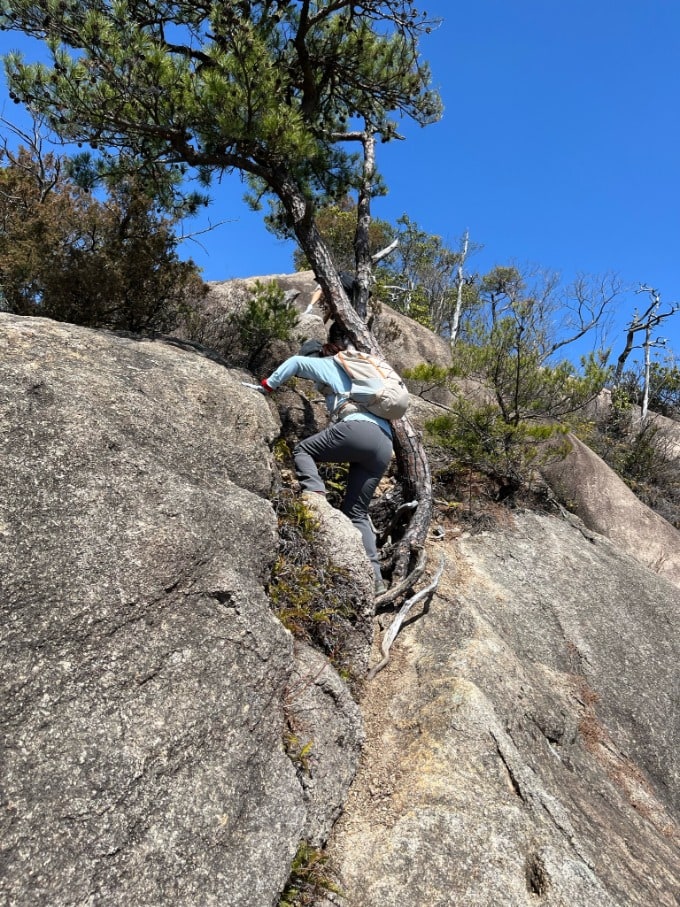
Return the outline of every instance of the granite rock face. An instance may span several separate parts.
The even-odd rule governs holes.
[[[0,315],[0,621],[1,707],[3,731],[0,900],[13,905],[119,904],[276,905],[306,827],[323,836],[339,811],[356,756],[354,741],[345,754],[328,753],[329,763],[347,763],[330,796],[313,806],[284,745],[290,682],[301,673],[290,635],[272,615],[265,591],[277,545],[277,518],[268,499],[275,478],[270,445],[279,430],[266,400],[240,384],[247,375],[231,372],[192,350],[49,322]],[[349,708],[324,715],[330,749],[361,736],[359,716]],[[318,773],[326,771],[326,749],[317,741]],[[304,678],[313,692],[316,672]]]
[[[680,639],[677,629],[680,590],[616,549],[608,540],[553,517],[522,513],[506,528],[432,546],[432,559],[445,552],[449,565],[428,613],[399,637],[392,662],[377,676],[364,700],[367,734],[362,765],[329,849],[337,866],[346,907],[396,907],[402,905],[488,907],[494,904],[560,907],[675,905],[680,887],[680,766],[677,757]]]
[[[618,547],[675,584],[680,586],[680,534],[675,527],[640,501],[628,487],[603,460],[575,436],[570,436],[571,450],[565,459],[554,462],[543,468],[544,474],[556,493],[583,521],[587,527],[615,542]]]
[[[291,476],[280,473],[271,451],[283,427],[293,440],[321,427],[321,407],[305,387],[282,390],[275,401],[241,385],[253,377],[184,342],[154,342],[0,313],[0,703],[3,743],[0,771],[0,900],[15,907],[215,905],[277,907],[301,840],[328,849],[329,869],[344,897],[317,891],[317,903],[359,907],[537,907],[676,907],[680,888],[680,769],[675,747],[680,733],[680,590],[674,570],[678,531],[634,508],[616,477],[586,450],[548,479],[583,518],[518,512],[490,530],[465,536],[447,512],[437,515],[437,535],[427,542],[431,574],[443,553],[448,564],[433,600],[402,627],[387,667],[371,681],[355,682],[378,659],[369,567],[355,530],[339,512],[318,508],[318,544],[340,551],[337,567],[354,580],[351,658],[356,677],[351,690],[322,654],[292,639],[272,613],[266,593],[278,544],[277,514],[270,500]],[[412,410],[416,426],[433,407],[419,400]],[[308,274],[287,289],[311,294]]]
[[[403,628],[393,648],[392,662],[364,689],[361,704],[366,730],[361,766],[330,840],[329,853],[345,897],[319,895],[319,901],[351,907],[435,907],[545,904],[549,907],[634,907],[677,905],[680,877],[678,740],[680,687],[676,665],[680,656],[678,559],[680,543],[678,531],[639,502],[594,453],[575,441],[571,456],[545,470],[554,492],[577,516],[518,514],[507,526],[466,538],[440,519],[440,541],[429,543],[431,565],[443,550],[449,563],[427,613]],[[385,307],[373,324],[387,357],[401,371],[423,362],[447,366],[450,355],[446,342]],[[319,426],[314,397],[291,388],[281,393],[283,423],[302,436]],[[426,400],[414,399],[410,415],[418,426],[434,412]],[[486,399],[485,388],[467,381],[460,390],[472,399]],[[432,403],[449,403],[445,391],[435,391]]]

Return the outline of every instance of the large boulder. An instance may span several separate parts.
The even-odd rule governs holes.
[[[386,304],[381,304],[374,319],[373,330],[386,356],[397,371],[403,372],[421,363],[448,368],[451,364],[451,347],[445,339],[412,319],[394,310]]]
[[[596,454],[575,436],[569,435],[571,450],[565,458],[552,461],[543,467],[544,475],[561,501],[582,520],[587,527],[615,542],[620,549],[677,585],[680,585],[680,532],[671,524],[640,501],[615,472]]]
[[[1,708],[3,732],[0,899],[17,907],[82,903],[133,905],[277,904],[301,838],[323,839],[337,814],[356,763],[360,721],[350,702],[328,714],[325,691],[340,701],[332,666],[310,664],[294,654],[292,637],[272,615],[265,591],[277,549],[277,518],[269,498],[275,479],[271,443],[280,429],[264,397],[240,385],[245,373],[232,372],[196,350],[33,319],[0,315],[0,534]],[[304,785],[285,737],[294,706],[291,685],[303,679],[307,693],[307,725],[319,728],[314,755],[316,776],[332,775],[335,763],[343,767],[334,784]]]

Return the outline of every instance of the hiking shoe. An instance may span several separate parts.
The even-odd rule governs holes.
[[[375,579],[375,595],[380,596],[388,591],[387,587],[382,579]]]

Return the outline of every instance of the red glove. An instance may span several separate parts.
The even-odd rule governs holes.
[[[267,379],[263,379],[260,383],[262,388],[263,388],[266,393],[271,393],[275,390],[268,384]]]

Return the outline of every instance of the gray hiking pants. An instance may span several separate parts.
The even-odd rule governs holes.
[[[324,493],[326,489],[319,475],[316,463],[350,463],[347,487],[341,510],[360,531],[365,550],[372,564],[376,580],[381,576],[375,536],[368,515],[369,504],[380,480],[388,467],[392,454],[392,441],[378,425],[367,420],[351,420],[332,425],[298,444],[293,453],[295,469],[303,490]]]

